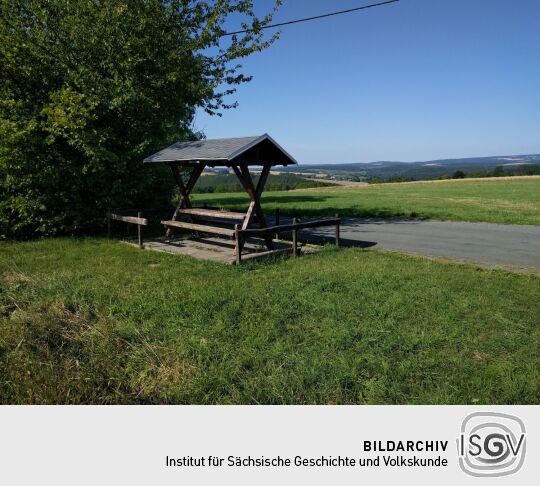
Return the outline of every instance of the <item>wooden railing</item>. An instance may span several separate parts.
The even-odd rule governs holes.
[[[109,209],[107,212],[107,229],[108,237],[111,238],[112,222],[114,220],[119,221],[124,223],[137,225],[138,245],[140,249],[144,249],[143,239],[142,226],[148,226],[148,219],[142,217],[142,212],[138,211],[137,213],[137,217],[121,214],[123,212],[113,212]]]
[[[265,228],[255,228],[241,229],[239,225],[234,226],[235,251],[237,264],[241,263],[242,257],[241,252],[245,239],[251,236],[261,236],[271,234],[278,235],[285,232],[292,232],[292,255],[296,257],[298,254],[298,233],[300,229],[314,228],[328,226],[335,226],[335,243],[336,247],[340,247],[340,226],[341,220],[336,214],[336,217],[302,222],[297,218],[293,218],[292,223],[286,224],[269,226]]]
[[[191,230],[202,233],[208,233],[231,237],[235,242],[235,249],[236,263],[240,264],[242,260],[242,250],[247,237],[278,237],[282,233],[292,233],[292,248],[265,251],[269,256],[284,253],[291,253],[295,257],[299,255],[298,232],[303,229],[315,228],[327,226],[335,226],[335,246],[340,247],[340,226],[341,220],[336,213],[336,218],[328,218],[301,222],[296,216],[291,223],[279,224],[279,214],[276,210],[276,224],[262,228],[250,228],[242,229],[240,224],[235,224],[233,229],[226,228],[219,226],[169,220],[164,220],[160,223],[168,228],[173,227]],[[129,215],[136,210],[108,210],[107,215],[107,222],[108,236],[111,237],[112,221],[119,221],[131,225],[137,225],[138,246],[143,250],[143,226],[148,226],[149,222],[147,218],[142,217],[142,211],[137,211],[137,216]],[[222,219],[231,219],[243,220],[243,214],[230,211],[206,208],[192,208],[182,210],[183,214],[202,218],[206,217]],[[149,209],[144,212],[161,212],[161,209]],[[245,255],[247,260],[255,255]]]

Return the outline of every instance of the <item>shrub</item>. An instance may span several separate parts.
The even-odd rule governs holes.
[[[239,71],[240,66],[231,67],[229,62],[266,48],[276,37],[264,42],[260,29],[271,20],[271,14],[257,19],[250,2],[222,1],[216,6],[202,2],[141,0],[106,2],[92,2],[85,0],[15,0],[0,2],[0,183],[0,235],[22,237],[94,231],[103,221],[106,208],[158,204],[170,200],[174,181],[167,172],[153,167],[149,170],[142,166],[143,157],[179,139],[196,139],[199,135],[192,132],[191,125],[196,108],[201,107],[212,114],[236,105],[224,103],[224,96],[234,92],[234,87],[251,79]],[[241,14],[251,20],[246,35],[228,38],[226,47],[219,46],[223,23],[232,14]]]

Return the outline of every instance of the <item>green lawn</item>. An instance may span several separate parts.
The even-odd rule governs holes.
[[[482,181],[471,179],[459,181],[371,185],[367,187],[315,189],[284,192],[268,192],[263,194],[263,207],[269,212],[278,207],[286,213],[308,216],[333,215],[337,212],[344,216],[365,216],[409,218],[413,217],[446,220],[479,221],[498,223],[506,223],[540,225],[540,178],[503,178],[496,180]],[[221,205],[233,209],[247,207],[247,197],[242,194],[227,194],[195,195],[194,200],[200,203],[205,202],[211,205]]]
[[[439,262],[370,250],[350,249],[339,251],[330,248],[316,255],[237,268],[167,254],[138,250],[125,244],[99,239],[63,239],[0,244],[0,403],[236,403],[251,404],[358,403],[458,403],[540,403],[540,278]]]

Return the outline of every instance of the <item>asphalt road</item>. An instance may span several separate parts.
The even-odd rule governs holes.
[[[479,264],[490,267],[499,267],[536,273],[540,272],[540,226],[440,221],[415,221],[349,218],[344,218],[341,227],[341,236],[344,245],[380,248],[390,250],[394,250],[410,254],[433,257],[440,257]],[[318,240],[325,239],[331,240],[335,231],[333,227],[301,231],[305,238]]]

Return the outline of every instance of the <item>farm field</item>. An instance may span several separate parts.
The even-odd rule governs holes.
[[[414,218],[516,224],[540,225],[540,177],[498,178],[480,180],[470,179],[459,180],[385,184],[378,184],[356,187],[339,187],[308,189],[283,192],[265,192],[262,199],[264,210],[271,211],[278,207],[286,213],[307,216],[334,215],[337,211],[341,216]],[[192,199],[198,203],[219,204],[232,209],[238,209],[247,207],[247,195],[229,193],[231,194],[214,194],[194,195]]]
[[[351,249],[337,251],[330,247],[318,254],[270,263],[233,267],[150,251],[141,251],[123,243],[99,239],[58,238],[32,242],[0,244],[0,403],[68,403],[333,404],[488,404],[537,403],[540,398],[540,326],[540,278],[446,263],[371,250]]]

